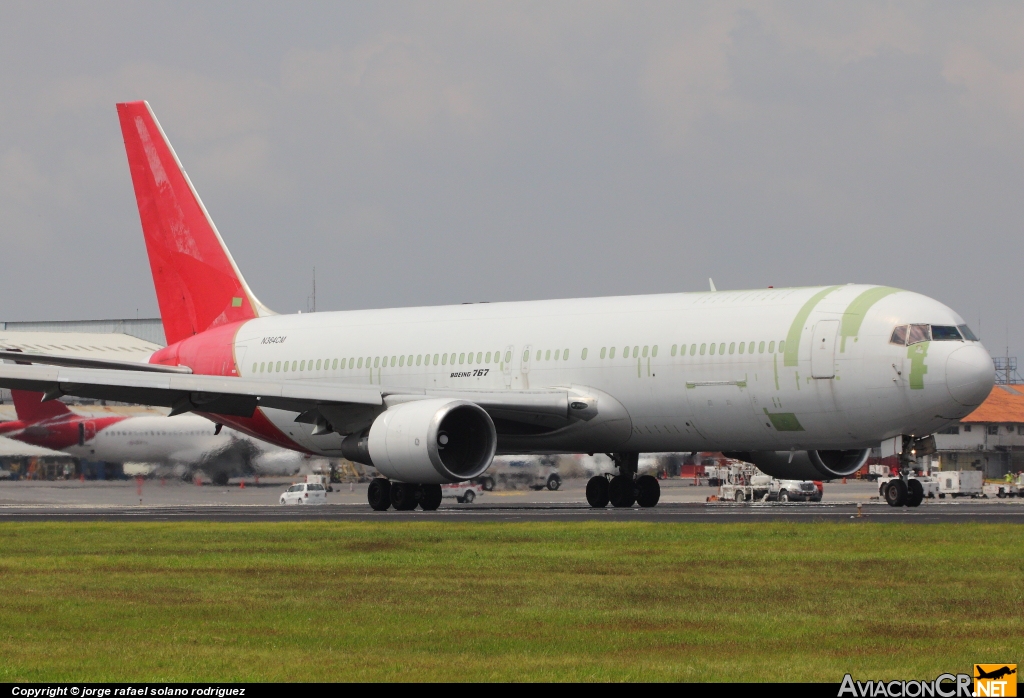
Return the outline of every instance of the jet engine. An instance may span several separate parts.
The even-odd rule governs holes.
[[[853,474],[864,465],[870,454],[870,449],[862,450],[839,450],[779,451],[734,452],[722,454],[728,457],[752,463],[764,473],[780,479],[816,480],[842,478]]]
[[[342,443],[342,453],[347,459],[371,465],[383,475],[396,481],[421,484],[440,484],[469,480],[482,474],[490,465],[496,451],[497,437],[493,422],[485,410],[470,401],[442,398],[412,401],[391,407],[377,417],[366,433],[349,435]]]

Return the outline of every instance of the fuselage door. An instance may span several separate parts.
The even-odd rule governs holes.
[[[511,345],[507,346],[501,361],[502,369],[504,377],[504,382],[507,388],[511,388],[512,378],[512,364],[515,360],[515,347]]]
[[[811,377],[817,379],[829,379],[835,377],[835,355],[836,339],[840,320],[820,320],[815,324],[812,337],[811,354]]]

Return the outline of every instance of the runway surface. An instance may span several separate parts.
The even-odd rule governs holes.
[[[473,504],[459,504],[448,498],[436,512],[373,512],[366,503],[366,484],[336,485],[326,504],[318,506],[282,506],[276,501],[292,480],[278,478],[225,486],[196,486],[178,481],[67,481],[55,482],[25,481],[0,483],[0,523],[16,521],[217,521],[228,522],[329,520],[350,521],[393,521],[510,522],[549,521],[639,521],[660,523],[794,521],[811,523],[820,521],[932,523],[945,522],[1007,522],[1024,524],[1024,499],[990,500],[927,500],[919,508],[891,508],[877,498],[877,485],[867,482],[827,483],[823,503],[759,503],[705,502],[718,489],[693,486],[679,479],[663,482],[661,503],[653,509],[592,509],[585,503],[585,480],[570,480],[558,491],[507,490],[483,493]]]
[[[330,504],[315,506],[234,505],[99,507],[0,506],[0,523],[14,521],[207,521],[228,522],[337,520],[342,521],[383,521],[396,522],[419,521],[481,522],[580,521],[686,523],[789,521],[810,523],[826,521],[851,522],[949,523],[953,522],[1024,523],[1024,504],[1016,503],[963,503],[928,504],[915,509],[895,509],[883,504],[861,505],[859,512],[857,504],[663,504],[653,508],[593,509],[585,505],[544,504],[500,505],[455,505],[432,512],[374,512],[365,504]]]

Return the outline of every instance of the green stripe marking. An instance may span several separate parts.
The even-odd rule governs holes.
[[[791,432],[800,431],[805,431],[794,413],[769,413],[766,407],[762,409],[777,431],[787,431]]]
[[[845,352],[845,345],[847,337],[856,337],[868,310],[879,301],[890,295],[901,291],[901,289],[890,287],[875,287],[864,292],[854,299],[843,314],[840,329],[840,352]]]
[[[816,305],[829,294],[841,286],[832,286],[819,291],[804,304],[798,312],[792,324],[786,339],[786,347],[784,357],[784,366],[797,366],[800,341],[805,322]]]
[[[925,364],[925,359],[927,355],[930,342],[922,342],[909,346],[907,356],[911,362],[911,368],[908,381],[910,389],[917,390],[924,388],[924,375],[928,372],[928,368]]]

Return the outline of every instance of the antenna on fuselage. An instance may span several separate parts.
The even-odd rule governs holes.
[[[717,288],[716,288],[712,278],[709,277],[708,281],[709,281],[710,292],[717,292]]]

